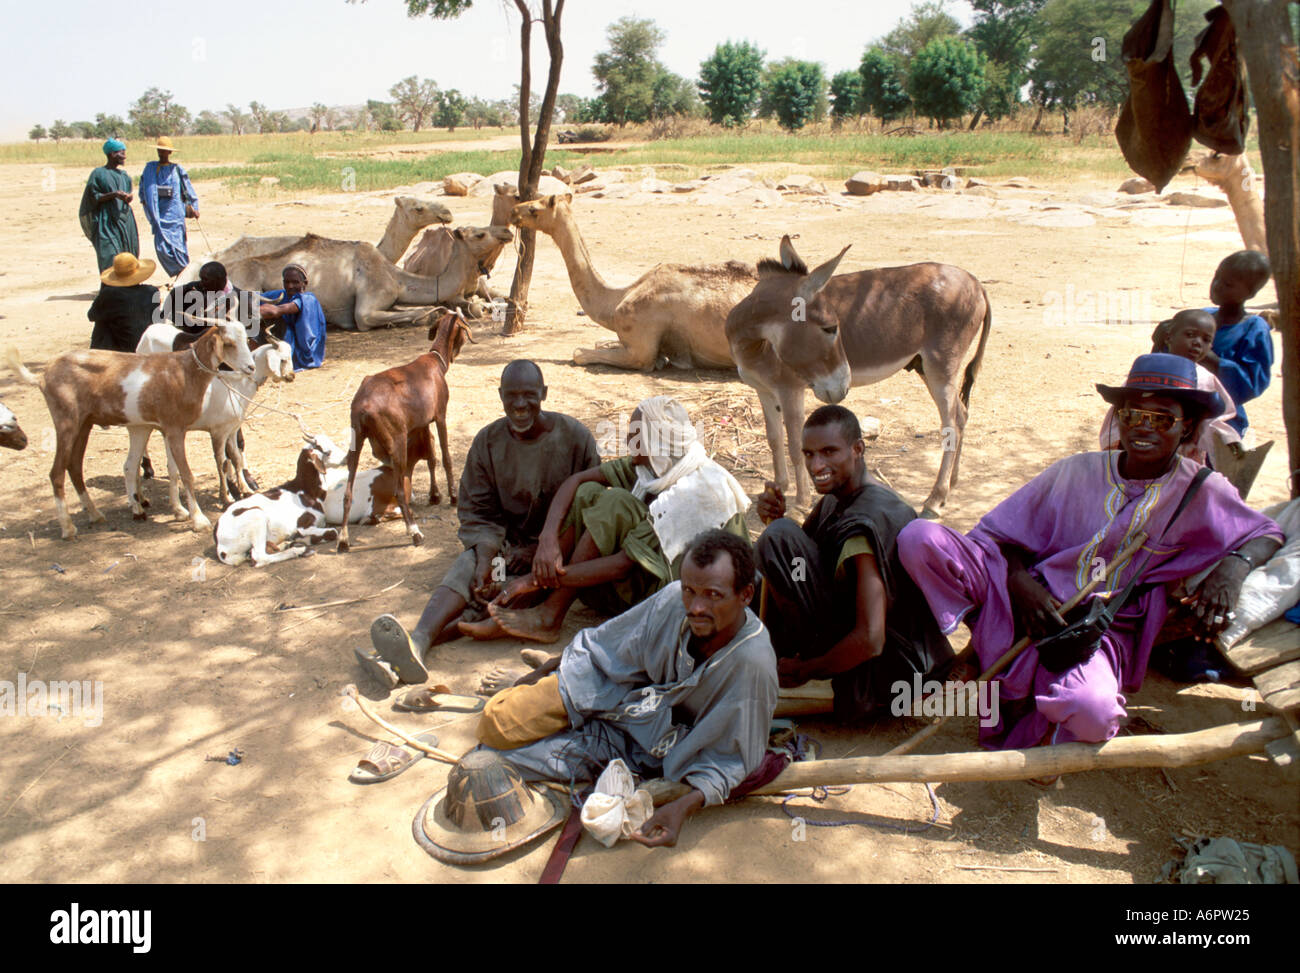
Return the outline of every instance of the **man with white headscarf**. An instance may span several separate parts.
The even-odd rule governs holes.
[[[461,633],[484,640],[512,636],[550,644],[558,641],[566,613],[577,596],[597,611],[616,616],[680,577],[680,563],[691,538],[705,530],[718,527],[749,540],[744,516],[750,502],[737,480],[705,454],[683,405],[665,395],[643,401],[632,414],[626,440],[626,455],[569,477],[560,487],[549,509],[530,574],[511,583],[489,606],[490,617],[482,622],[460,624]],[[546,589],[550,593],[534,608],[518,608],[518,602]]]

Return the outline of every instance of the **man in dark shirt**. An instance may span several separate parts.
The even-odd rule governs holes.
[[[428,676],[422,660],[431,646],[460,636],[456,625],[468,606],[489,603],[510,577],[530,571],[538,539],[557,488],[572,474],[599,465],[600,458],[593,436],[580,422],[566,415],[541,410],[547,391],[540,368],[529,360],[515,360],[503,370],[499,394],[506,414],[478,432],[467,456],[458,491],[459,538],[465,548],[428,601],[415,630],[409,635],[393,615],[381,615],[370,627],[374,653],[358,652],[358,660],[380,681],[392,683],[390,669],[403,682],[423,682]]]
[[[110,267],[101,274],[101,288],[86,315],[93,325],[90,348],[134,353],[144,331],[155,321],[159,303],[158,288],[143,282],[155,272],[155,261],[139,259],[131,253],[123,252],[115,256]]]

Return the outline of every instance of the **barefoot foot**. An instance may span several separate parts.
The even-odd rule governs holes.
[[[473,622],[463,621],[455,623],[457,628],[462,635],[480,640],[490,640],[504,638],[508,635],[493,616],[482,620]]]
[[[520,651],[520,656],[523,662],[533,669],[537,669],[552,658],[553,654],[544,650],[532,649],[524,649]]]
[[[492,616],[506,633],[515,637],[548,644],[553,643],[559,640],[561,625],[544,617],[539,609],[518,609],[500,608],[495,605],[489,605],[489,610]]]
[[[483,677],[475,693],[489,698],[505,689],[513,687],[519,679],[525,676],[524,672],[501,667],[497,667]]]

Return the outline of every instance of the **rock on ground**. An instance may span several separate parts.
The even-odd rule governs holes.
[[[1137,194],[1150,193],[1155,191],[1154,185],[1148,180],[1142,177],[1135,177],[1125,180],[1118,188],[1118,192],[1130,194]]]
[[[856,173],[846,181],[845,186],[848,193],[852,195],[866,196],[888,188],[886,177],[881,176],[874,172],[864,170]]]

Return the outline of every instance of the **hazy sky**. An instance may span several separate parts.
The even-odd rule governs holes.
[[[96,111],[126,116],[130,104],[151,85],[169,90],[191,113],[259,100],[273,109],[362,103],[368,98],[387,99],[389,86],[412,73],[487,99],[508,97],[519,75],[518,20],[513,3],[479,0],[457,20],[410,19],[403,0],[234,0],[204,5],[188,0],[134,0],[129,4],[85,0],[49,0],[6,5],[5,24],[8,41],[0,72],[6,97],[0,105],[0,140],[22,139],[33,124],[92,119]],[[606,48],[605,27],[624,15],[652,18],[668,35],[659,57],[671,71],[693,79],[715,45],[729,39],[755,41],[771,60],[791,56],[821,61],[829,74],[857,65],[865,44],[888,31],[911,8],[910,0],[655,0],[567,0],[563,19],[564,63],[560,92],[594,95],[591,66],[595,53]],[[540,25],[535,31],[534,90],[541,92],[545,81]],[[953,1],[949,8],[964,25],[971,21],[967,4]]]

